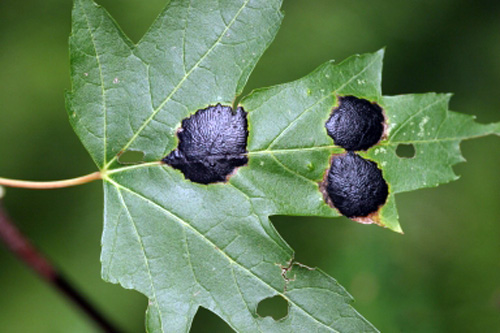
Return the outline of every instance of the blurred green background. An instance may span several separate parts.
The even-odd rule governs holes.
[[[461,144],[468,163],[454,167],[461,180],[436,188],[397,196],[404,236],[377,227],[360,225],[343,218],[333,219],[274,217],[275,226],[296,251],[298,260],[311,266],[318,266],[336,278],[357,300],[354,307],[383,332],[500,332],[500,138],[488,137]],[[443,0],[400,1],[396,0],[284,0],[285,20],[276,40],[261,60],[250,80],[247,90],[298,79],[329,59],[341,60],[354,53],[372,52],[387,46],[383,80],[384,94],[392,94],[434,91],[455,93],[451,106],[453,110],[477,115],[480,122],[500,121],[500,1]],[[0,175],[5,177],[47,180],[79,176],[97,170],[68,123],[64,106],[64,91],[69,89],[69,67],[67,41],[70,30],[71,0],[0,0]],[[129,332],[142,332],[146,299],[137,293],[101,281],[99,256],[102,221],[102,191],[99,183],[76,188],[43,192],[8,189],[4,204],[18,225],[61,269],[82,290],[109,316]],[[63,298],[40,280],[0,244],[0,332],[95,332],[95,327]],[[135,42],[139,39],[165,4],[165,0],[100,0]],[[201,311],[195,319],[192,332],[231,332],[227,325],[207,311]]]

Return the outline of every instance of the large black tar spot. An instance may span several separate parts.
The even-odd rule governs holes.
[[[242,166],[248,162],[246,155],[246,147],[248,134],[246,113],[240,106],[235,114],[230,106],[218,105],[199,110],[192,116],[183,120],[182,125],[178,132],[179,143],[178,148],[165,157],[162,161],[183,172],[186,178],[194,182],[205,184],[226,181],[228,176],[238,167]]]
[[[365,217],[377,211],[379,207],[385,203],[388,195],[388,187],[382,175],[381,171],[374,162],[366,160],[353,152],[348,152],[343,155],[334,156],[332,160],[332,164],[328,172],[326,190],[329,197],[335,207],[344,215],[350,218],[359,217]]]
[[[384,118],[382,110],[377,104],[372,103],[367,100],[358,98],[353,96],[347,96],[343,97],[339,97],[339,106],[333,110],[332,114],[325,125],[328,133],[333,139],[335,144],[347,150],[352,151],[365,150],[376,144],[382,137],[384,130]]]

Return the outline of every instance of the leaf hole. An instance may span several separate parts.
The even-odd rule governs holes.
[[[396,149],[396,153],[398,157],[403,158],[411,158],[415,157],[416,153],[416,152],[415,148],[413,144],[399,144]]]
[[[118,155],[118,162],[121,164],[138,164],[144,162],[144,152],[135,150],[128,150]]]
[[[263,299],[258,305],[257,312],[259,316],[264,317],[270,316],[275,320],[280,320],[288,315],[288,303],[283,297],[279,296],[274,296],[274,297]]]

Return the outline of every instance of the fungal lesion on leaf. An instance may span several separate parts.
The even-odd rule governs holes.
[[[338,105],[334,107],[329,118],[325,124],[326,132],[333,140],[336,145],[346,149],[345,153],[332,155],[323,180],[319,185],[325,201],[329,206],[335,209],[341,214],[355,221],[366,224],[381,224],[379,211],[388,199],[389,187],[376,163],[360,156],[357,152],[369,149],[387,137],[388,129],[385,112],[381,106],[375,102],[351,95],[345,96],[337,96]]]
[[[328,134],[333,140],[335,144],[349,151],[354,151],[367,150],[387,137],[388,130],[385,112],[379,104],[368,100],[351,95],[341,96],[337,94],[337,104],[331,112],[330,116],[325,125]]]
[[[179,143],[177,148],[165,157],[161,161],[183,172],[186,179],[202,184],[209,184],[219,182],[225,182],[236,172],[238,168],[248,163],[247,150],[246,150],[248,134],[247,114],[241,106],[234,112],[231,106],[225,106],[219,104],[198,110],[191,116],[183,120],[181,126],[177,132]]]
[[[354,152],[350,151],[342,154],[333,154],[330,161],[330,166],[326,171],[323,181],[319,185],[325,201],[329,206],[335,209],[341,214],[352,220],[365,224],[380,224],[379,212],[386,202],[389,194],[389,187],[383,176],[382,170],[378,168],[377,164],[373,161],[365,159]]]

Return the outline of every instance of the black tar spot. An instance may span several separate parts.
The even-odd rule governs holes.
[[[235,114],[230,106],[218,105],[199,110],[192,116],[183,120],[181,128],[178,132],[179,146],[161,161],[179,170],[191,181],[203,184],[226,181],[228,176],[237,168],[247,163],[246,148],[248,134],[246,113],[240,106]]]
[[[349,218],[360,217],[365,217],[377,211],[379,207],[385,203],[388,195],[388,187],[382,175],[381,171],[374,162],[366,160],[353,152],[348,152],[344,155],[333,156],[332,164],[328,172],[326,190],[329,197],[335,207],[344,215]]]
[[[347,96],[343,97],[339,97],[339,106],[333,110],[332,114],[325,125],[328,133],[332,138],[335,144],[347,150],[352,151],[365,150],[376,144],[382,137],[384,129],[384,118],[381,107],[376,104],[372,103],[367,100],[358,98],[353,96]]]

